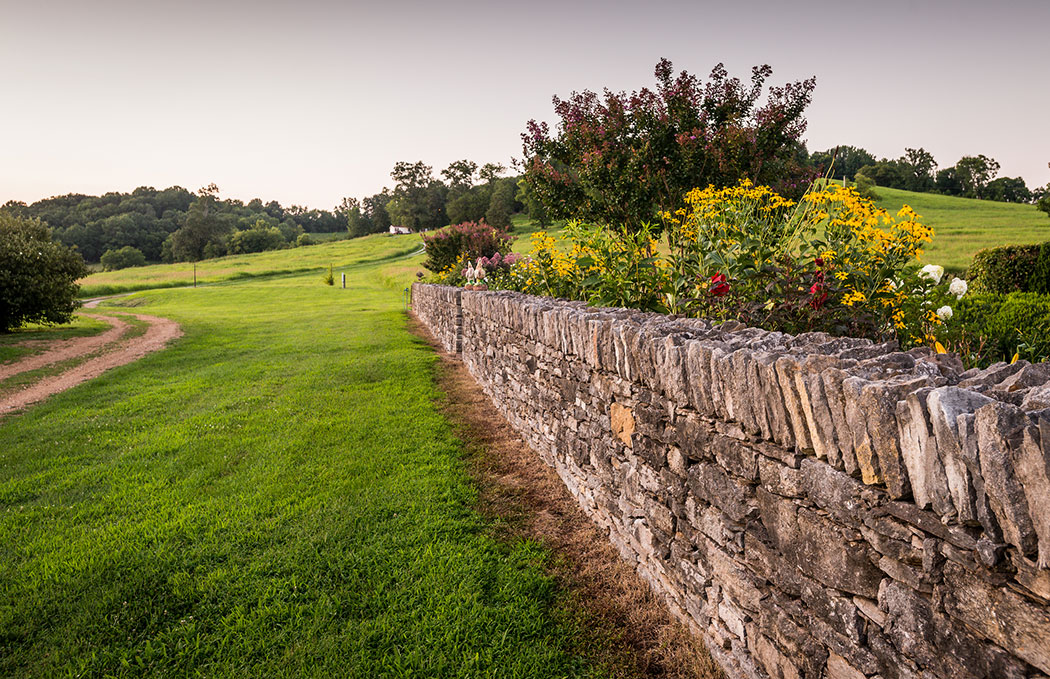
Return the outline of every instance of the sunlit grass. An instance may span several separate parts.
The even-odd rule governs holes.
[[[498,542],[474,507],[475,492],[463,467],[462,448],[436,404],[433,350],[406,331],[401,292],[418,267],[420,256],[367,263],[361,260],[394,257],[413,241],[379,238],[332,244],[343,256],[286,250],[279,255],[320,266],[314,271],[183,289],[148,291],[109,302],[178,320],[186,334],[168,348],[61,394],[0,424],[0,676],[299,677],[557,677],[593,675],[597,672],[573,648],[590,634],[564,612],[563,599],[545,570],[548,554],[530,542]],[[319,273],[330,259],[349,274],[347,289],[322,285]],[[275,256],[264,263],[252,258],[244,271],[286,268]],[[113,275],[110,283],[147,282],[140,271]]]
[[[377,234],[363,238],[322,243],[297,248],[244,255],[235,255],[193,263],[158,264],[115,271],[91,274],[81,281],[81,296],[88,297],[115,294],[130,291],[166,287],[183,287],[194,283],[195,269],[197,284],[203,284],[257,277],[326,271],[329,266],[338,267],[405,256],[420,249],[422,244],[419,235],[400,235]]]
[[[878,187],[876,191],[880,198],[876,204],[894,213],[904,204],[910,205],[922,218],[923,223],[933,227],[935,235],[921,259],[925,263],[939,264],[956,273],[962,273],[968,267],[973,256],[980,249],[1010,244],[1039,243],[1050,239],[1050,217],[1032,205],[971,199],[905,191]]]

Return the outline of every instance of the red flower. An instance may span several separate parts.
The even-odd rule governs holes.
[[[828,295],[821,276],[820,280],[812,285],[809,291],[813,297],[810,302],[810,306],[814,309],[818,309],[826,302]]]
[[[709,290],[712,295],[720,297],[729,293],[730,287],[724,274],[719,273],[711,276],[711,285]]]

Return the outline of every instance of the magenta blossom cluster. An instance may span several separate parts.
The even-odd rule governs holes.
[[[486,271],[498,271],[496,270],[508,271],[516,263],[521,260],[521,256],[517,253],[510,253],[505,256],[498,252],[491,257],[483,257],[479,258],[477,264]]]

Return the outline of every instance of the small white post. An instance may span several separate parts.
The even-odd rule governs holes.
[[[342,288],[345,289],[346,287],[346,274],[342,272],[341,276]]]

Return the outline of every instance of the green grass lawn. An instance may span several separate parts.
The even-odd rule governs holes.
[[[81,281],[81,293],[84,298],[139,290],[193,285],[195,267],[197,283],[210,283],[314,272],[320,274],[331,265],[336,269],[353,263],[372,262],[407,256],[420,249],[422,244],[418,235],[393,236],[383,233],[363,238],[330,242],[297,248],[244,255],[233,255],[194,263],[157,264],[111,272],[93,273]]]
[[[935,232],[934,240],[926,249],[922,259],[924,263],[939,264],[960,274],[968,267],[974,253],[983,248],[1012,244],[1039,243],[1050,239],[1050,217],[1031,205],[979,200],[905,191],[878,187],[875,192],[880,196],[877,205],[894,213],[904,204],[910,205]]]
[[[319,268],[299,274],[236,281],[192,289],[165,289],[113,300],[111,304],[176,319],[186,333],[170,347],[0,421],[0,676],[299,677],[554,677],[602,675],[582,657],[587,635],[546,572],[548,555],[532,543],[501,543],[474,508],[475,495],[459,445],[438,408],[432,375],[436,354],[406,330],[401,291],[418,267],[419,257],[395,258],[419,241],[381,237],[256,256],[238,269],[245,272],[335,264],[348,272],[348,290],[322,285]],[[135,270],[109,276],[107,286],[138,285],[147,273]]]

